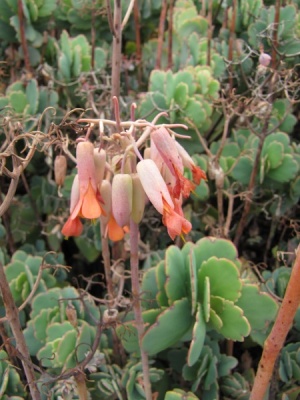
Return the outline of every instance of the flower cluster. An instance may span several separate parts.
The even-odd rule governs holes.
[[[191,224],[184,216],[182,208],[183,199],[189,196],[202,179],[206,179],[205,173],[197,166],[186,151],[171,135],[163,125],[152,130],[150,134],[150,147],[144,150],[144,157],[137,162],[133,149],[138,151],[131,141],[126,144],[123,156],[118,155],[109,160],[104,149],[99,150],[89,141],[80,141],[77,145],[76,155],[77,165],[77,174],[74,179],[71,192],[70,215],[62,229],[62,233],[66,236],[79,236],[82,232],[83,226],[81,220],[83,218],[93,220],[99,218],[105,229],[107,236],[114,241],[122,239],[130,224],[130,218],[137,224],[142,220],[145,205],[148,199],[162,216],[162,222],[167,228],[170,237],[174,240],[176,236],[186,234],[191,230]],[[184,176],[184,167],[190,169],[193,177],[192,182]]]

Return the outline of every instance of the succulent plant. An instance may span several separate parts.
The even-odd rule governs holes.
[[[279,370],[279,375],[281,380],[286,383],[290,385],[300,382],[300,343],[298,342],[296,343],[290,343],[283,348],[280,359]]]
[[[40,53],[37,49],[42,47],[44,40],[43,32],[45,31],[45,25],[47,25],[49,21],[49,16],[51,16],[56,7],[56,0],[22,0],[22,5],[25,27],[25,38],[29,45],[28,48],[30,61],[31,65],[35,66],[39,63],[41,58]],[[18,0],[2,0],[0,6],[0,38],[8,42],[21,42],[20,37],[20,27],[18,13]],[[19,52],[22,56],[22,50],[20,45]]]
[[[42,267],[43,257],[39,256],[34,256],[18,249],[13,255],[9,264],[5,265],[5,273],[9,283],[15,302],[18,306],[23,303],[31,292],[36,281],[40,270]],[[38,287],[36,288],[35,295],[45,292],[56,285],[61,278],[62,281],[65,277],[65,273],[59,274],[55,277],[51,268],[43,268],[41,278]],[[44,261],[48,266],[64,262],[63,258],[61,253],[56,259],[53,255],[49,254],[45,257]]]
[[[198,399],[198,400],[200,399],[191,392],[186,392],[180,389],[177,389],[177,388],[170,391],[168,391],[165,396],[164,400],[189,400]]]
[[[86,37],[82,34],[75,37],[70,37],[67,31],[64,30],[61,34],[59,41],[55,46],[57,51],[58,73],[58,79],[64,82],[69,82],[79,77],[81,73],[88,73],[91,69],[91,47]],[[95,49],[95,69],[102,69],[106,66],[107,52],[103,48],[97,47]]]
[[[249,383],[242,375],[237,372],[235,372],[231,375],[229,375],[225,377],[221,380],[220,389],[226,400],[233,399],[244,400],[248,400],[250,395],[250,388]]]
[[[38,118],[47,107],[56,107],[58,102],[58,95],[56,91],[47,87],[40,87],[36,79],[32,78],[28,82],[16,81],[7,88],[5,96],[0,97],[0,106],[4,107],[8,106],[12,109],[14,113],[24,121],[26,130],[31,130],[37,126]]]
[[[179,71],[189,66],[207,66],[207,60],[208,44],[207,37],[208,23],[207,19],[200,15],[193,0],[177,0],[174,6],[172,59],[173,63],[172,67],[173,71]],[[149,72],[155,68],[153,54],[157,52],[157,39],[151,39],[144,45],[143,52],[143,64]],[[220,77],[223,73],[225,69],[225,64],[222,56],[215,50],[214,46],[211,47],[211,60],[210,64],[214,77]],[[165,40],[161,61],[161,68],[167,69],[167,40]]]
[[[19,374],[16,369],[9,361],[8,356],[6,352],[0,349],[0,395],[1,399],[6,400],[22,400],[26,394],[24,386],[22,382]]]
[[[202,356],[206,335],[212,332],[218,332],[222,337],[233,340],[242,341],[251,332],[251,328],[259,330],[269,325],[274,318],[277,311],[277,304],[267,293],[260,293],[257,286],[244,283],[240,276],[240,264],[235,247],[228,240],[209,237],[201,239],[194,245],[187,243],[180,251],[175,245],[168,248],[165,255],[165,259],[159,262],[156,267],[149,268],[144,274],[142,283],[144,311],[143,315],[146,331],[144,335],[142,344],[145,351],[151,356],[171,347],[181,341],[189,340],[190,344],[187,356],[187,365],[192,368]],[[135,326],[128,320],[124,325],[118,326],[117,331],[124,346],[127,351],[138,353],[139,349]],[[253,316],[253,310],[251,304],[255,304],[255,309],[260,311]]]
[[[155,70],[151,73],[149,83],[149,91],[140,106],[139,113],[142,116],[147,115],[147,118],[152,119],[160,112],[169,110],[170,118],[172,123],[178,122],[191,123],[195,125],[200,129],[204,129],[208,127],[211,121],[210,118],[212,114],[213,110],[212,106],[213,100],[218,98],[219,86],[219,82],[213,78],[210,67],[204,67],[198,66],[196,67],[188,67],[176,73],[169,71],[165,72],[160,70]]]
[[[95,325],[100,319],[99,309],[96,307],[91,299],[86,297],[82,302],[78,300],[80,296],[77,290],[72,287],[67,287],[60,289],[57,287],[36,295],[32,303],[31,318],[24,333],[27,344],[31,354],[37,356],[43,366],[53,370],[60,370],[75,367],[77,363],[81,362],[86,358],[86,354],[90,351],[94,341],[96,330]]]
[[[295,5],[291,4],[280,8],[280,12],[278,32],[278,46],[277,51],[284,55],[290,57],[300,52],[300,40],[295,38],[296,22],[297,18],[296,17],[297,10]],[[275,6],[268,7],[261,7],[258,17],[248,28],[249,44],[257,49],[262,42],[265,50],[272,48],[272,40],[273,25],[275,17]]]

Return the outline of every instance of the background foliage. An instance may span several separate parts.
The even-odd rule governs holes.
[[[179,239],[173,246],[153,208],[147,206],[140,228],[140,256],[143,316],[146,328],[142,346],[151,358],[150,379],[158,399],[248,399],[262,345],[271,327],[289,278],[294,252],[299,242],[300,156],[299,132],[299,89],[300,21],[299,2],[248,0],[233,1],[144,0],[138,1],[123,32],[121,71],[121,94],[122,118],[129,118],[130,103],[137,102],[137,115],[150,121],[161,112],[168,112],[159,122],[186,123],[189,131],[177,130],[191,138],[180,141],[208,176],[208,181],[202,181],[184,207],[185,216],[193,223],[193,230],[184,243]],[[66,241],[60,231],[67,217],[72,180],[76,171],[71,156],[68,161],[68,175],[62,188],[58,188],[53,175],[53,160],[63,150],[74,155],[75,140],[83,131],[76,121],[81,114],[92,117],[110,117],[112,39],[105,3],[101,0],[1,0],[0,5],[0,36],[1,198],[3,202],[11,180],[4,170],[15,162],[6,148],[15,139],[14,150],[19,157],[26,157],[33,136],[42,135],[31,162],[21,176],[17,192],[0,223],[0,256],[16,305],[21,306],[40,279],[34,294],[19,314],[29,350],[37,367],[36,375],[43,398],[60,399],[79,398],[74,371],[93,348],[92,357],[83,365],[90,399],[144,399],[139,346],[133,318],[128,271],[129,243],[111,244],[113,260],[122,259],[120,270],[125,288],[122,303],[116,306],[117,317],[107,318],[110,308],[105,296],[99,224],[85,225],[82,237]],[[296,399],[300,392],[300,312],[298,312],[278,364],[278,373],[271,382],[270,391],[278,399]],[[28,398],[26,383],[15,359],[6,347],[0,353],[0,397],[4,399]],[[266,66],[261,62],[262,53],[271,55],[270,64]],[[123,18],[131,2],[122,0]],[[5,316],[4,305],[0,303],[1,316]],[[25,139],[17,140],[22,133],[28,134]],[[1,332],[3,347],[6,335]],[[115,347],[120,340],[123,349]]]

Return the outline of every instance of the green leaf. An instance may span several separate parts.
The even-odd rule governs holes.
[[[74,329],[67,332],[63,335],[57,348],[56,359],[57,357],[58,364],[62,366],[65,362],[67,358],[70,354],[74,353],[76,342],[77,333],[76,332],[74,328],[72,328]]]
[[[190,328],[194,320],[191,313],[190,303],[187,298],[183,298],[183,299],[175,301],[173,305],[162,312],[158,317],[156,322],[148,329],[143,338],[142,344],[143,348],[149,355],[153,355],[175,344]]]
[[[266,293],[260,292],[256,285],[243,285],[242,290],[241,296],[235,304],[243,310],[245,316],[248,320],[251,326],[252,330],[257,330],[266,329],[275,318],[278,310],[278,304],[271,296]]]
[[[233,301],[226,300],[216,296],[211,296],[211,307],[221,319],[223,324],[221,328],[217,330],[227,339],[239,341],[243,341],[245,336],[248,336],[250,332],[250,325],[247,319],[243,315],[242,309],[234,305]]]
[[[187,277],[186,273],[184,260],[182,254],[180,250],[177,246],[169,246],[166,252],[165,259],[165,269],[166,279],[165,288],[166,294],[169,300],[169,305],[172,305],[175,301],[187,296],[185,283],[187,282]]]
[[[237,161],[232,171],[231,172],[231,176],[236,180],[241,183],[245,185],[249,185],[250,178],[253,168],[254,163],[252,159],[248,156],[241,156]]]
[[[40,18],[50,16],[57,6],[57,1],[55,0],[46,0],[42,3],[44,4],[39,8],[38,13],[38,14]]]
[[[101,70],[105,68],[107,63],[107,52],[103,51],[105,50],[99,47],[97,47],[96,46],[94,55],[95,57],[95,69],[97,70]]]
[[[204,108],[203,107],[202,103],[193,99],[189,99],[184,110],[184,114],[185,113],[187,118],[191,120],[196,126],[201,126],[205,121],[207,116]]]
[[[28,7],[30,15],[30,19],[33,21],[36,21],[38,17],[38,8],[34,0],[27,0]]]
[[[121,341],[124,348],[128,353],[132,353],[139,352],[139,348],[138,333],[134,323],[125,323],[124,324],[118,325],[116,328],[116,332],[118,336]]]
[[[200,356],[204,343],[206,332],[206,325],[205,323],[203,310],[200,303],[198,305],[198,309],[196,315],[196,321],[194,326],[192,335],[192,339],[189,350],[187,360],[187,364],[190,366],[194,365],[198,360]]]
[[[145,271],[143,275],[142,284],[141,291],[142,289],[142,296],[141,294],[143,308],[146,309],[158,308],[159,306],[156,300],[156,297],[158,293],[158,289],[156,279],[156,267],[152,267]]]
[[[82,71],[82,57],[81,48],[78,44],[77,46],[73,47],[73,58],[72,71],[72,75],[75,77],[79,77],[79,76]]]
[[[190,291],[189,295],[192,306],[192,310],[191,311],[193,315],[196,311],[197,305],[197,293],[198,289],[197,278],[197,271],[195,255],[194,254],[193,249],[190,244],[186,244],[182,253],[184,255],[186,250],[187,254],[186,256],[188,259],[188,263],[189,269],[188,271],[189,275],[190,283],[188,286],[189,291]]]
[[[59,55],[58,59],[58,63],[59,71],[60,71],[62,75],[62,79],[64,79],[68,81],[71,79],[71,64],[67,56],[63,53]]]
[[[156,278],[158,289],[159,290],[156,297],[157,301],[160,306],[167,306],[169,305],[168,300],[165,289],[166,276],[165,271],[165,261],[163,260],[158,263],[158,264],[156,268]]]
[[[283,159],[284,155],[284,147],[282,143],[277,142],[273,142],[268,145],[268,146],[264,152],[263,150],[263,154],[266,154],[267,158],[267,170],[277,168],[281,163]]]
[[[209,276],[206,276],[204,280],[203,293],[203,312],[205,321],[208,322],[210,317],[210,295],[211,297],[210,288],[210,281]]]
[[[17,114],[18,113],[22,114],[24,110],[28,103],[27,100],[26,96],[23,92],[19,91],[14,91],[16,92],[11,93],[9,97],[9,100],[11,105]]]
[[[196,89],[196,87],[192,73],[188,71],[185,71],[181,70],[174,75],[174,78],[173,82],[175,87],[176,87],[182,83],[184,83],[186,86],[187,84],[188,91],[188,95],[191,96],[195,93]]]
[[[75,335],[77,336],[76,345],[74,349],[76,351],[75,353],[77,362],[82,362],[86,357],[87,353],[91,351],[94,339],[94,335],[93,328],[85,322],[83,321],[81,326],[77,329],[79,329],[79,335]]]
[[[205,285],[205,280],[208,276],[210,284],[210,296],[218,296],[225,299],[235,302],[241,294],[242,283],[239,277],[239,271],[235,264],[231,261],[227,259],[223,258],[212,257],[208,260],[203,262],[198,272],[198,276],[199,294],[203,296]],[[204,301],[202,296],[201,301]]]
[[[271,170],[267,173],[267,177],[278,182],[285,183],[283,182],[288,182],[294,178],[298,172],[299,168],[299,166],[297,162],[293,157],[293,156],[289,154],[285,154],[281,164],[278,168]]]
[[[176,87],[174,94],[174,98],[175,102],[180,106],[178,107],[184,108],[186,107],[188,99],[188,86],[186,83],[182,82],[180,82]]]
[[[26,90],[26,94],[27,100],[29,104],[29,114],[32,115],[36,114],[38,106],[38,100],[39,94],[37,82],[35,79],[31,79],[27,85]]]
[[[73,57],[72,56],[72,52],[71,41],[69,37],[68,32],[65,30],[63,30],[63,31],[61,34],[59,42],[60,42],[60,45],[62,52],[66,59],[66,62],[69,67],[68,69],[70,68],[72,61]]]
[[[203,238],[196,242],[194,249],[194,253],[196,258],[196,265],[199,270],[202,264],[202,263],[212,257],[223,258],[233,261],[235,265],[239,268],[240,267],[240,263],[238,259],[237,249],[234,245],[230,240],[212,237],[207,237]]]
[[[165,86],[166,74],[164,71],[158,70],[153,70],[150,75],[149,82],[149,92],[155,92],[157,91],[163,93],[165,92]]]
[[[96,249],[94,242],[90,239],[86,237],[82,236],[75,238],[75,242],[79,249],[81,253],[89,262],[93,262],[99,257],[100,253],[100,251]]]

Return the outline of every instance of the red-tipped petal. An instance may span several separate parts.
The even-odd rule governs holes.
[[[207,180],[207,177],[205,172],[199,167],[195,165],[193,166],[192,167],[193,180],[197,186],[198,185],[199,185],[202,179]]]
[[[72,220],[70,216],[64,225],[61,232],[65,237],[76,236],[80,236],[82,232],[83,228],[83,226],[79,218],[77,217],[73,219]]]
[[[119,226],[113,216],[112,214],[108,223],[108,235],[109,239],[113,241],[117,241],[122,240],[125,234],[125,233],[122,227]]]
[[[187,234],[193,228],[190,222],[184,218],[183,213],[178,201],[176,204],[176,211],[169,206],[163,198],[164,205],[163,224],[167,227],[168,233],[172,240],[174,240],[176,236],[179,236],[183,234]]]

